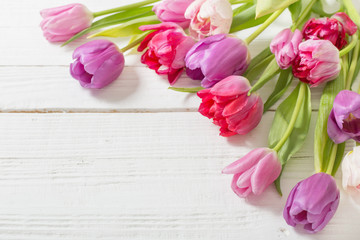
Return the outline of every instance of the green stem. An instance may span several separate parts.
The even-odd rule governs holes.
[[[260,27],[247,38],[245,40],[245,44],[246,42],[248,46],[258,35],[259,35],[273,22],[277,19],[286,8],[281,8],[283,9],[278,10],[271,15]]]
[[[299,17],[296,22],[291,28],[292,32],[293,31],[299,27],[299,26],[305,19],[311,10],[313,6],[316,2],[318,0],[311,0]]]
[[[351,42],[344,48],[339,52],[339,56],[341,57],[350,52],[356,45],[358,41],[358,33],[357,33],[353,35],[352,38]]]
[[[125,52],[133,48],[142,42],[148,34],[148,32],[146,32],[142,34],[136,39],[123,48],[122,47],[121,52]]]
[[[137,8],[142,6],[146,5],[160,1],[161,0],[146,0],[141,2],[140,2],[123,6],[115,8],[102,11],[96,12],[93,13],[94,18],[105,15],[117,12],[124,11],[131,9]]]
[[[358,62],[358,58],[360,46],[360,42],[358,40],[357,43],[354,49],[354,54],[353,52],[352,60],[350,65],[346,82],[346,89],[350,90],[352,81],[355,71]],[[360,88],[359,89],[360,91]]]
[[[193,93],[197,93],[197,92],[202,90],[206,88],[201,87],[187,88],[181,88],[173,87],[169,87],[168,89],[179,92]]]
[[[277,144],[273,149],[278,152],[284,144],[291,134],[294,127],[300,111],[301,107],[303,103],[303,98],[304,98],[307,86],[307,84],[305,83],[301,83],[299,91],[299,94],[296,103],[293,113],[288,126],[283,136]]]
[[[336,157],[338,146],[337,144],[334,144],[331,151],[330,160],[329,164],[326,171],[327,174],[332,175],[332,173]]]

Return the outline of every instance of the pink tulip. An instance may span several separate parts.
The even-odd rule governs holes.
[[[210,119],[213,119],[213,124],[220,126],[220,135],[226,137],[231,136],[236,134],[245,135],[257,126],[261,119],[263,111],[263,104],[261,98],[256,93],[249,96],[247,94],[251,87],[249,81],[245,78],[241,76],[230,76],[217,83],[211,88],[199,91],[197,95],[203,100],[199,107],[199,112]]]
[[[190,20],[185,18],[184,14],[187,8],[194,0],[164,0],[154,6],[153,9],[158,18],[161,22],[171,22],[176,23],[182,27],[186,28],[190,25]]]
[[[124,57],[115,44],[107,40],[101,39],[103,40],[94,40],[90,42],[84,44],[76,49],[73,54],[74,63],[71,63],[70,68],[70,72],[73,78],[78,79],[82,87],[87,88],[93,88],[97,89],[102,88],[106,86],[118,78],[122,71],[124,67]]]
[[[43,10],[40,13],[43,19],[40,25],[44,35],[47,40],[51,42],[63,42],[68,40],[76,34],[85,29],[90,27],[93,19],[93,15],[84,5],[80,4],[71,4],[67,5]]]
[[[175,83],[183,71],[185,66],[185,57],[187,53],[196,42],[191,37],[187,36],[181,27],[174,23],[160,23],[162,24],[150,25],[145,25],[140,27],[140,30],[144,31],[151,30],[155,30],[155,31],[147,35],[138,48],[139,53],[140,52],[147,49],[141,58],[141,62],[147,65],[151,69],[155,70],[157,74],[164,74],[168,76],[168,80],[171,85]]]
[[[297,29],[296,29],[294,33],[289,29],[284,29],[271,41],[270,48],[271,52],[275,54],[275,57],[278,64],[281,69],[286,69],[291,66],[292,63],[298,53],[298,47],[301,42],[303,37],[301,32]]]
[[[195,0],[187,9],[185,13],[185,18],[190,19],[191,21],[189,30],[192,37],[197,40],[205,38],[205,37],[223,33],[225,34],[229,33],[232,21],[233,14],[231,5],[228,0]]]
[[[351,36],[351,35],[355,34],[358,28],[357,27],[357,26],[346,13],[342,12],[337,12],[339,13],[334,14],[331,18],[337,19],[342,24],[344,28],[346,33]]]
[[[277,179],[281,171],[282,167],[280,162],[278,161],[277,152],[271,149],[267,148],[258,148],[250,152],[243,157],[223,169],[222,173],[229,174],[234,174],[231,187],[236,194],[240,197],[246,197],[250,195],[250,194],[259,195],[272,183]]]
[[[293,75],[303,82],[311,84],[311,87],[315,87],[322,83],[330,81],[337,77],[341,69],[338,49],[328,40],[307,40],[304,42],[300,43],[299,48],[298,54],[292,64],[293,69]]]

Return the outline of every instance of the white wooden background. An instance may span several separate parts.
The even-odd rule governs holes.
[[[39,10],[72,2],[68,0],[0,0],[0,6],[0,165],[0,240],[25,239],[29,240],[76,239],[132,240],[191,239],[223,240],[234,239],[359,239],[360,227],[359,195],[350,197],[342,191],[340,205],[335,216],[324,230],[316,235],[310,235],[288,226],[282,218],[282,211],[288,193],[297,182],[313,174],[313,132],[321,89],[313,89],[313,111],[312,127],[304,148],[291,161],[284,172],[282,185],[285,196],[279,197],[272,186],[260,197],[252,197],[246,200],[238,198],[230,189],[231,175],[221,175],[221,169],[254,148],[265,146],[270,124],[274,115],[274,109],[265,115],[260,125],[247,137],[237,136],[226,138],[218,136],[218,129],[196,111],[200,101],[195,95],[167,91],[168,82],[139,63],[139,55],[127,56],[125,69],[120,78],[107,88],[97,91],[82,89],[78,83],[70,77],[68,66],[71,61],[71,54],[79,42],[63,48],[56,44],[50,44],[43,38],[39,25],[40,20]],[[251,51],[254,55],[270,40],[273,35],[287,25],[289,15],[285,15],[278,21],[251,46]],[[94,0],[83,0],[91,10],[100,10],[136,1],[114,0],[100,1]],[[177,86],[196,86],[195,82],[183,77]],[[274,84],[269,84],[260,92],[266,97]],[[340,185],[341,174],[337,174],[337,180]],[[360,10],[360,1],[356,0],[356,5]],[[248,32],[239,35],[246,38]],[[115,40],[121,45],[125,41]]]

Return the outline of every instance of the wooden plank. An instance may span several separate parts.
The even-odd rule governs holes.
[[[262,197],[252,197],[247,200],[239,199],[230,189],[231,176],[221,175],[221,169],[253,148],[266,145],[266,136],[273,113],[267,114],[257,129],[247,136],[237,136],[229,138],[217,137],[218,129],[205,118],[196,113],[178,113],[114,114],[0,114],[0,193],[0,239],[96,239],[211,239],[265,239],[308,239],[309,235],[294,230],[285,224],[281,216],[286,197],[280,198],[271,186]],[[357,225],[360,219],[359,209],[343,191],[339,210],[327,228],[315,237],[319,239],[339,239],[340,235],[350,240],[359,233]],[[304,147],[287,166],[283,179],[283,191],[286,196],[295,183],[312,174],[312,136],[309,136]],[[313,114],[312,127],[317,115]]]

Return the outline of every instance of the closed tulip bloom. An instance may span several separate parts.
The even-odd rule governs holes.
[[[47,40],[51,42],[63,42],[68,40],[76,34],[85,29],[91,26],[93,18],[93,14],[82,4],[74,3],[76,4],[69,4],[64,6],[47,9],[42,10],[40,13],[43,19],[40,25],[44,35]]]
[[[82,87],[87,88],[93,88],[98,89],[102,88],[106,86],[118,78],[122,71],[124,67],[124,57],[115,44],[107,40],[94,40],[84,44],[76,49],[73,54],[73,59],[75,60],[70,66],[70,72],[73,78],[78,79]]]
[[[360,96],[358,93],[347,90],[340,91],[335,98],[331,112],[328,119],[327,130],[329,137],[337,144],[341,143],[349,139],[353,139],[356,141],[360,142]]]
[[[161,22],[172,22],[177,24],[184,28],[188,27],[190,23],[190,20],[185,18],[184,14],[187,8],[194,0],[164,0],[154,6],[153,9],[158,18]]]
[[[271,51],[275,56],[277,63],[281,69],[286,69],[291,66],[292,63],[298,53],[298,47],[299,45],[302,41],[303,37],[300,31],[296,29],[294,33],[289,29],[284,29],[271,41],[270,48]]]
[[[250,61],[250,54],[247,45],[241,39],[223,34],[219,34],[204,39],[195,44],[188,52],[185,59],[186,63],[186,72],[188,76],[194,80],[202,80],[201,85],[206,88],[211,87],[221,80],[231,75],[240,75],[246,71]]]
[[[299,224],[303,226],[305,230],[311,233],[315,233],[323,229],[328,223],[334,215],[339,205],[339,191],[336,185],[335,179],[331,176],[325,173],[316,173],[308,178],[296,184],[296,185],[291,191],[289,195],[283,212],[283,216],[288,225],[295,226]]]
[[[352,35],[356,32],[357,28],[353,21],[344,13],[336,13],[333,17],[329,18],[310,19],[303,27],[303,34],[305,39],[320,40],[318,39],[328,40],[334,44],[338,49],[342,49],[347,43],[346,37],[346,33]]]
[[[187,9],[185,13],[185,18],[191,20],[189,30],[192,37],[197,40],[210,36],[223,33],[228,34],[232,23],[233,14],[231,5],[228,0],[195,0]]]
[[[263,103],[260,97],[255,92],[249,96],[247,94],[251,87],[249,82],[246,78],[239,76],[229,76],[216,84],[210,89],[205,89],[198,92],[197,95],[203,100],[199,107],[199,112],[210,119],[213,119],[213,124],[220,126],[220,135],[226,137],[231,136],[236,134],[245,135],[257,126],[261,119],[263,111]]]
[[[345,190],[350,189],[354,189],[358,191],[360,191],[360,146],[357,146],[345,156],[342,162],[342,183],[343,187]]]
[[[250,195],[250,194],[259,195],[272,183],[277,179],[281,171],[282,167],[280,162],[278,161],[277,152],[271,149],[267,148],[258,148],[250,152],[243,157],[223,169],[222,173],[227,174],[234,174],[231,186],[232,190],[240,197],[244,198]]]
[[[311,87],[315,87],[322,83],[330,81],[337,77],[341,69],[338,49],[328,40],[307,40],[299,44],[299,50],[298,54],[294,60],[292,64],[293,69],[293,75],[298,78],[302,81],[311,85]]]
[[[162,24],[150,25],[145,25],[140,27],[140,30],[144,31],[151,30],[155,30],[155,31],[147,35],[147,37],[143,40],[138,48],[139,53],[140,52],[147,49],[141,58],[141,62],[147,65],[151,69],[155,70],[157,74],[163,74],[168,76],[168,80],[171,85],[175,83],[183,71],[185,66],[185,57],[187,53],[196,42],[191,37],[187,36],[181,27],[174,23],[160,23]]]

